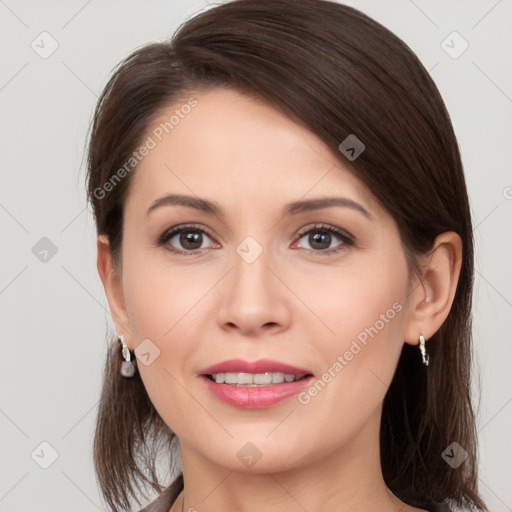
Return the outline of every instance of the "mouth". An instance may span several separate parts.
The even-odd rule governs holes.
[[[243,386],[267,386],[293,382],[300,380],[308,376],[312,376],[312,372],[307,369],[297,367],[277,361],[268,359],[262,359],[255,361],[247,361],[239,359],[232,359],[202,369],[199,374],[218,384],[227,384]]]
[[[217,399],[229,405],[245,409],[261,409],[273,406],[299,393],[314,380],[313,373],[308,370],[295,367],[281,362],[269,360],[260,360],[252,362],[241,360],[229,360],[203,369],[199,374],[210,394]]]
[[[287,373],[279,372],[251,373],[245,372],[229,372],[225,373],[222,372],[214,374],[205,374],[204,376],[217,384],[225,384],[243,387],[258,387],[278,385],[286,382],[287,383],[295,382],[313,376],[309,373],[305,373],[301,375],[296,375]]]

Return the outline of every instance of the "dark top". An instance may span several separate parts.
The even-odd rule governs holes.
[[[182,476],[181,475],[153,501],[138,512],[168,512],[177,498],[181,491],[183,484]],[[451,512],[447,506],[433,501],[426,502],[414,501],[401,496],[399,493],[395,493],[395,495],[411,506],[423,509],[429,512]]]

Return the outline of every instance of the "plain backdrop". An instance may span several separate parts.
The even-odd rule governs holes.
[[[95,102],[115,65],[135,48],[147,42],[166,39],[190,15],[209,7],[206,1],[120,1],[78,0],[44,1],[0,0],[0,27],[1,186],[0,193],[1,253],[0,294],[1,320],[0,428],[1,436],[0,511],[5,512],[95,511],[103,509],[93,470],[91,448],[105,349],[105,333],[108,325],[107,304],[96,269],[95,229],[84,191],[84,147]],[[510,216],[512,208],[511,144],[512,104],[512,2],[508,0],[451,1],[439,0],[347,1],[398,34],[417,54],[437,84],[450,112],[461,149],[474,217],[476,245],[476,270],[474,324],[475,356],[481,376],[481,397],[478,422],[481,455],[480,466],[480,488],[492,512],[512,511],[511,428],[512,424],[511,317],[512,309]]]

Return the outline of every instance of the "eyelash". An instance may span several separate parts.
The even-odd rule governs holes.
[[[326,250],[321,250],[307,249],[315,254],[323,256],[332,256],[347,248],[355,245],[355,238],[347,232],[336,227],[320,223],[300,231],[297,235],[299,239],[312,232],[320,232],[334,234],[340,238],[342,243],[337,248]]]
[[[338,248],[326,250],[305,249],[317,255],[327,256],[331,256],[351,246],[355,245],[354,237],[345,231],[326,224],[316,224],[301,231],[296,235],[299,239],[312,232],[320,232],[332,234],[333,233],[340,238],[342,242]],[[165,244],[177,234],[188,231],[195,231],[206,235],[212,239],[214,238],[207,228],[194,224],[187,224],[174,227],[169,230],[164,232],[157,240],[156,245],[159,247]],[[181,255],[190,256],[202,253],[203,249],[192,251],[184,251],[168,248],[172,252]]]

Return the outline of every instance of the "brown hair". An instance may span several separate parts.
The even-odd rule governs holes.
[[[405,344],[392,382],[384,400],[380,436],[381,462],[385,483],[407,503],[435,501],[478,510],[488,510],[477,492],[477,458],[475,421],[470,392],[471,342],[471,305],[473,274],[473,246],[471,216],[460,155],[448,112],[431,77],[408,46],[387,29],[354,8],[325,0],[234,0],[202,12],[184,23],[169,41],[145,45],[128,56],[113,73],[98,102],[92,126],[88,159],[88,192],[99,234],[107,235],[115,265],[121,262],[123,204],[129,190],[130,174],[111,187],[105,187],[141,143],[153,121],[166,107],[205,87],[229,87],[267,102],[316,134],[371,191],[396,220],[405,249],[415,257],[429,252],[438,234],[454,230],[463,240],[463,262],[457,290],[448,318],[429,343],[430,366],[423,368],[417,348]],[[169,461],[175,457],[170,445],[174,435],[155,410],[138,375],[127,380],[118,375],[121,358],[118,344],[113,343],[108,353],[94,444],[94,462],[102,492],[112,510],[127,508],[142,484],[161,492],[155,468],[156,456],[169,449]],[[355,134],[367,147],[355,161],[348,163],[337,147],[349,134]],[[464,463],[453,469],[440,455],[455,440],[469,455]],[[171,489],[174,496],[183,488],[182,474]]]

